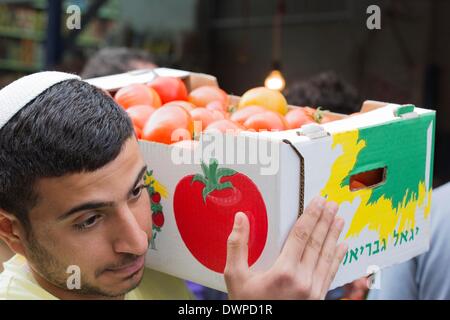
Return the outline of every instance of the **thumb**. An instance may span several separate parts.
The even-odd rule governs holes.
[[[227,259],[224,273],[227,286],[231,285],[234,283],[238,284],[243,277],[245,277],[249,270],[248,263],[248,252],[249,226],[249,222],[247,216],[242,212],[237,212],[235,218],[233,228],[228,238],[227,245]]]

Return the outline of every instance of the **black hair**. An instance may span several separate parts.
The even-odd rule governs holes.
[[[342,79],[334,72],[331,71],[322,73],[306,81],[293,83],[288,89],[286,93],[286,97],[288,102],[293,105],[302,106],[321,107],[330,111],[339,113],[350,114],[360,110],[362,102],[355,88],[351,85]]]
[[[132,64],[134,62],[142,62],[154,64],[152,55],[146,51],[122,47],[116,48],[104,48],[100,50],[92,57],[88,60],[80,76],[85,79],[121,73],[127,72],[135,69]]]
[[[79,80],[66,80],[50,87],[19,111],[0,131],[0,208],[16,216],[29,231],[30,227],[28,213],[36,205],[39,196],[34,187],[39,178],[52,177],[58,177],[73,173],[90,172],[102,167],[116,158],[120,152],[126,140],[134,135],[133,127],[131,121],[124,110],[110,97],[101,90]]]

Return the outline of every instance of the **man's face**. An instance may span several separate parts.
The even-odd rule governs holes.
[[[62,177],[40,179],[35,186],[39,196],[38,202],[29,215],[32,231],[26,245],[26,255],[32,269],[52,285],[68,290],[66,283],[70,274],[66,273],[68,267],[72,265],[79,266],[81,273],[81,290],[72,290],[76,293],[113,297],[120,296],[136,287],[143,276],[144,260],[151,234],[152,226],[149,196],[143,184],[143,176],[145,172],[145,165],[135,138],[129,138],[116,159],[97,171],[66,175]]]

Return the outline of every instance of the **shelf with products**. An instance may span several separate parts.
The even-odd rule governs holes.
[[[46,43],[47,11],[47,0],[31,0],[22,2],[12,2],[0,3],[0,71],[6,71],[10,72],[15,71],[24,73],[36,71],[42,68],[44,59],[44,50]],[[97,49],[103,45],[106,38],[106,34],[115,23],[119,13],[117,4],[118,0],[109,0],[104,6],[99,9],[97,16],[93,19],[76,39],[76,46],[84,51]],[[64,1],[63,8],[66,8],[70,4],[79,4],[83,13],[86,9],[87,1]],[[61,33],[63,38],[67,38],[69,30],[65,26],[64,22],[67,14],[64,9],[61,13],[62,19],[62,28]]]

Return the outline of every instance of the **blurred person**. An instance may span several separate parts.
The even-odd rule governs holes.
[[[153,69],[157,67],[153,60],[153,56],[149,53],[147,51],[123,47],[108,47],[100,50],[88,60],[81,73],[81,78],[86,79],[117,74],[139,69]]]
[[[431,210],[431,241],[429,251],[404,263],[395,265],[384,269],[379,272],[380,288],[370,290],[368,299],[373,300],[377,299],[390,300],[450,300],[450,252],[448,248],[450,247],[450,208],[448,205],[448,198],[450,195],[450,182],[433,191]]]
[[[0,274],[0,299],[189,299],[193,297],[182,280],[144,267],[146,255],[152,235],[150,200],[143,177],[147,169],[138,145],[131,121],[124,110],[107,94],[83,81],[78,76],[57,72],[41,72],[17,80],[0,91],[0,237],[17,254],[4,265],[5,271]],[[224,276],[230,299],[320,299],[324,297],[347,250],[347,245],[337,243],[345,221],[336,215],[339,206],[320,197],[315,197],[294,225],[279,256],[272,267],[263,273],[250,271],[248,264],[249,221],[244,213],[236,212],[234,225],[227,242],[227,259]],[[81,286],[73,289],[68,286],[69,266],[78,266]]]
[[[360,111],[362,103],[356,90],[353,86],[342,79],[333,71],[327,71],[319,74],[305,81],[296,81],[287,88],[286,93],[286,98],[289,104],[299,106],[322,107],[322,108],[336,113],[349,114]]]

